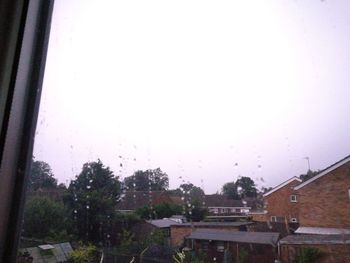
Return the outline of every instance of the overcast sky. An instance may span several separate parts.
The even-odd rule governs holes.
[[[350,154],[350,73],[350,1],[197,1],[187,0],[165,1],[114,1],[60,0],[55,2],[48,56],[34,150],[35,158],[49,163],[59,181],[66,183],[79,173],[84,162],[100,159],[123,179],[139,169],[160,168],[169,175],[171,189],[188,180],[204,189],[208,193],[215,193],[226,182],[236,180],[238,176],[250,176],[261,186],[274,186],[291,177],[306,172],[308,168],[305,156],[310,158],[311,169],[321,169]]]

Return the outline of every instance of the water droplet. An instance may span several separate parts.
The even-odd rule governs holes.
[[[91,179],[88,181],[91,183],[94,181]]]
[[[238,165],[237,161],[234,165],[234,166],[238,166]]]
[[[120,163],[120,167],[123,167],[123,165],[124,164]]]
[[[86,209],[90,209],[90,206],[88,205],[86,205]]]
[[[77,210],[74,210],[75,215],[77,212]]]
[[[89,189],[92,187],[89,185],[87,185],[86,188]]]

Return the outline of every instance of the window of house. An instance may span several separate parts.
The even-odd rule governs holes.
[[[348,189],[348,195],[350,201],[350,189]]]
[[[271,222],[277,222],[277,217],[275,216],[271,216]]]
[[[297,195],[290,195],[290,201],[293,202],[297,202]]]

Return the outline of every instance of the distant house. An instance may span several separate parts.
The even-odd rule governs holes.
[[[225,262],[234,260],[234,262],[273,262],[277,257],[277,243],[279,239],[279,233],[265,232],[253,232],[231,231],[228,230],[222,231],[211,229],[197,229],[188,236],[186,237],[187,241],[187,247],[196,251],[197,252],[205,252],[207,256],[207,260],[211,262]]]
[[[234,200],[229,198],[225,195],[214,194],[212,195],[205,195],[205,206],[207,207],[209,214],[207,217],[209,219],[224,219],[245,218],[250,211],[251,207],[247,206],[247,202],[243,200]]]
[[[274,188],[263,195],[264,203],[266,211],[266,219],[272,222],[283,222],[296,223],[299,221],[298,210],[298,199],[294,187],[298,186],[302,181],[297,177],[293,177],[288,180],[280,184]]]
[[[160,203],[165,202],[174,203],[174,202],[173,198],[168,195],[165,191],[127,191],[120,201],[116,206],[116,210],[120,212],[129,213],[127,212],[132,212],[140,208],[142,208],[146,206],[154,206],[159,204]]]

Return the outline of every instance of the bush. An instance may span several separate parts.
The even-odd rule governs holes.
[[[85,246],[81,246],[70,254],[69,259],[71,263],[93,263],[97,261],[98,251],[96,247],[92,245],[89,245]]]
[[[310,247],[311,248],[307,247],[308,248],[303,248],[300,255],[295,258],[295,262],[298,263],[310,263],[312,262],[320,256],[320,252],[319,249]]]

